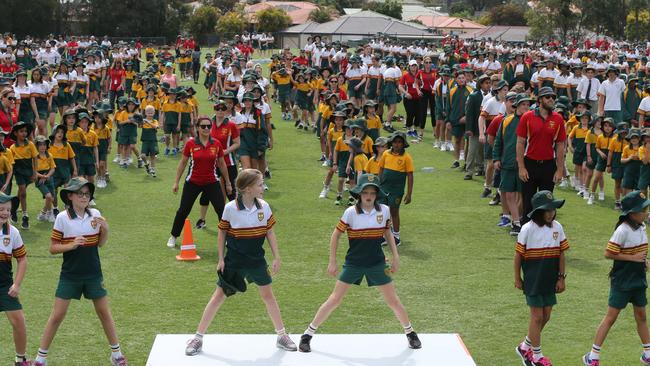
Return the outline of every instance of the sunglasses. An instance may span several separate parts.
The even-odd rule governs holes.
[[[424,64],[430,64],[432,63],[428,61],[424,61]]]
[[[83,198],[84,197],[90,198],[91,197],[91,193],[89,191],[87,192],[75,192],[76,195]]]
[[[544,99],[551,99],[555,100],[556,98],[557,97],[550,95],[552,96],[543,96]]]
[[[212,127],[211,124],[201,124],[198,126],[202,129],[210,129]]]
[[[15,101],[16,99],[16,97],[10,97],[12,96],[8,97],[5,97],[11,101]]]
[[[217,111],[227,111],[227,106],[216,106],[218,107],[213,108]]]

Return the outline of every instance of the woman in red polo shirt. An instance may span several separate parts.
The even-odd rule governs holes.
[[[217,100],[214,106],[215,114],[212,127],[210,134],[212,138],[216,139],[224,149],[223,153],[228,172],[228,176],[232,187],[235,187],[235,183],[238,173],[237,164],[235,159],[235,155],[240,144],[239,130],[234,122],[229,120],[226,116],[228,109],[225,100]],[[205,220],[208,208],[209,200],[205,193],[200,196],[200,217],[195,226],[198,230],[206,227],[206,222]],[[236,195],[235,189],[231,193],[227,194],[228,200],[234,200]]]
[[[420,116],[418,128],[419,128],[418,139],[422,140],[425,127],[426,127],[427,111],[430,111],[432,125],[435,129],[435,114],[434,85],[437,78],[437,72],[433,65],[432,59],[428,56],[423,59],[424,68],[419,71],[417,75],[421,82],[422,88],[421,87],[422,97],[420,100],[420,104],[419,108]]]
[[[117,98],[124,95],[125,88],[126,82],[126,72],[122,65],[122,61],[118,59],[114,63],[113,67],[108,70],[108,76],[110,84],[109,89],[109,97],[112,108],[115,108],[115,102]]]
[[[417,137],[417,134],[414,129],[414,125],[419,127],[420,123],[419,100],[422,96],[421,88],[422,86],[422,82],[420,78],[418,78],[418,66],[417,61],[411,60],[409,63],[408,72],[403,74],[399,81],[398,88],[403,97],[403,101],[406,112],[406,118],[407,136],[412,137]]]
[[[181,197],[180,206],[176,213],[167,246],[171,248],[175,247],[176,239],[180,234],[185,220],[189,214],[196,199],[200,193],[206,194],[219,218],[221,218],[225,204],[217,172],[218,167],[224,180],[227,194],[231,194],[232,188],[224,158],[224,153],[220,143],[209,135],[212,128],[212,120],[206,116],[202,116],[197,120],[198,137],[189,139],[184,146],[182,157],[179,163],[172,192],[177,194],[181,177],[189,161],[190,167],[186,177]]]

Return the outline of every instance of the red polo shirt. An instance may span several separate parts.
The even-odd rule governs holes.
[[[499,114],[494,118],[492,120],[486,129],[486,134],[489,136],[496,137],[498,132],[499,126],[504,117],[504,115],[503,114]]]
[[[400,85],[406,88],[408,94],[414,99],[419,99],[420,97],[417,92],[416,85],[419,87],[421,86],[421,80],[415,75],[413,75],[409,72],[405,72],[402,76],[400,80]]]
[[[226,118],[223,123],[218,127],[214,121],[212,127],[210,135],[218,141],[222,147],[226,149],[230,147],[234,139],[239,138],[240,133],[235,123],[229,122]],[[227,166],[231,166],[235,165],[234,155],[235,154],[231,153],[227,155],[224,155],[224,159]]]
[[[528,158],[534,160],[552,160],[555,156],[555,151],[554,146],[555,142],[561,142],[565,141],[567,136],[563,119],[558,113],[552,112],[545,121],[540,115],[538,107],[523,114],[516,131],[518,137],[527,138],[527,145],[525,155]]]
[[[183,150],[183,155],[190,158],[190,165],[186,180],[197,185],[205,185],[217,182],[218,157],[223,157],[223,151],[220,142],[210,137],[206,147],[201,144],[200,140],[192,138],[187,141]]]

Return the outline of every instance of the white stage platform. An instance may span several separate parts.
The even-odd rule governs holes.
[[[193,335],[171,335],[161,334],[156,337],[146,366],[254,366],[307,366],[417,366],[421,365],[434,366],[476,366],[459,335],[455,334],[419,334],[423,347],[418,350],[409,349],[405,335],[400,334],[317,334],[312,341],[312,353],[288,352],[275,348],[276,335],[245,335],[223,334],[204,336],[203,353],[192,357],[185,356],[184,351],[187,341]],[[298,343],[301,335],[291,335],[294,342]]]

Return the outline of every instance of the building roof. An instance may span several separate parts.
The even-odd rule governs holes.
[[[526,38],[530,31],[530,27],[524,26],[501,26],[498,25],[494,26],[490,26],[478,31],[468,32],[462,35],[463,38],[485,39],[490,38],[494,40],[500,40],[512,42],[522,42],[526,41]]]
[[[380,33],[390,36],[403,37],[417,37],[432,38],[433,35],[428,28],[419,24],[406,22],[381,14],[369,10],[365,10],[351,15],[346,15],[332,21],[320,24],[311,24],[305,27],[301,26],[296,26],[286,29],[283,33],[287,34],[296,33],[322,34],[327,35],[335,34],[342,35],[374,36]]]
[[[271,7],[280,8],[286,12],[292,20],[292,24],[301,24],[306,23],[309,19],[309,15],[312,10],[318,9],[318,6],[313,3],[301,1],[267,1],[245,7],[245,14],[250,23],[256,23],[255,14],[260,11]]]
[[[421,15],[438,16],[447,16],[448,14],[441,12],[437,10],[439,8],[430,7],[419,5],[402,5],[402,19],[407,21]]]
[[[464,32],[471,31],[480,30],[486,28],[486,27],[478,23],[466,19],[454,17],[447,16],[425,15],[420,15],[410,19],[412,20],[417,20],[421,21],[424,25],[431,28],[444,29],[461,29],[466,31]]]

